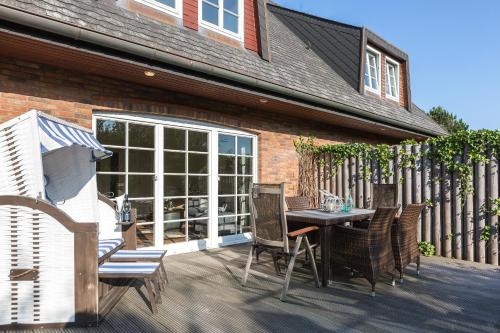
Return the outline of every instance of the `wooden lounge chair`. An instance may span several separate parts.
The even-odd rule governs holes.
[[[147,290],[152,312],[153,314],[157,314],[157,304],[161,304],[161,296],[160,291],[162,288],[160,273],[160,263],[126,262],[106,262],[99,266],[98,273],[100,279],[132,279],[141,280],[144,284]]]
[[[392,226],[392,246],[395,262],[395,267],[400,273],[400,282],[403,283],[404,270],[407,265],[411,263],[417,263],[417,275],[420,275],[420,254],[417,239],[417,234],[418,220],[421,213],[425,206],[424,204],[409,204],[404,209],[401,215]]]
[[[372,284],[372,296],[375,296],[375,286],[378,279],[381,274],[388,273],[392,275],[392,283],[394,286],[394,278],[393,274],[395,267],[394,257],[392,252],[391,241],[391,226],[395,216],[399,208],[395,207],[379,207],[376,211],[369,225],[368,229],[362,229],[337,225],[338,226],[334,226],[333,237],[333,246],[332,251],[333,259],[336,264],[342,264],[361,273]]]
[[[294,211],[305,210],[313,208],[311,205],[311,198],[304,196],[292,196],[290,197],[286,197],[285,200],[287,207],[289,211]],[[309,240],[311,243],[311,247],[313,250],[314,257],[316,260],[316,249],[319,245],[319,233],[316,231],[312,231],[308,236]],[[306,226],[301,223],[288,223],[289,231],[297,230]],[[306,262],[308,259],[308,255],[306,251]]]
[[[284,183],[279,184],[255,184],[251,185],[250,205],[251,213],[251,220],[253,235],[253,240],[241,284],[245,287],[249,273],[259,276],[274,279],[283,283],[280,300],[284,301],[286,296],[291,276],[297,256],[307,251],[310,257],[314,258],[307,234],[318,229],[317,227],[309,227],[298,230],[289,233],[285,214]],[[288,266],[284,280],[272,277],[266,274],[251,269],[254,251],[265,252],[269,252],[272,256],[276,269],[277,260],[282,257],[288,258]],[[319,287],[319,281],[315,261],[311,259],[311,264],[315,281],[316,287]],[[295,241],[294,246],[292,251],[290,251],[289,244],[289,238]],[[301,249],[304,240],[305,249]]]

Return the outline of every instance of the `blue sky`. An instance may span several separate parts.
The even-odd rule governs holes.
[[[425,110],[439,105],[463,119],[474,129],[486,128],[500,130],[500,0],[492,0],[370,0],[273,0],[279,4],[289,8],[354,25],[367,27],[409,54],[411,68],[412,98],[415,103]]]

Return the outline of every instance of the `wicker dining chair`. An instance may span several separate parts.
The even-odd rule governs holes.
[[[395,216],[399,209],[398,207],[378,207],[369,225],[368,229],[362,229],[338,225],[334,226],[332,253],[335,264],[341,264],[359,272],[372,284],[372,296],[375,296],[375,286],[379,276],[385,273],[391,274],[392,278],[392,285],[395,285],[394,275],[395,263],[391,245],[391,226]]]
[[[398,189],[397,184],[372,184],[371,191],[371,195],[369,209],[376,209],[379,207],[396,207],[398,199]],[[353,227],[358,228],[367,229],[370,222],[369,220],[353,222]]]
[[[252,234],[253,240],[241,284],[245,287],[249,273],[260,277],[271,278],[269,275],[251,269],[254,252],[267,252],[271,254],[276,269],[277,260],[282,257],[287,257],[288,265],[284,280],[277,278],[272,278],[279,280],[283,285],[280,300],[284,301],[287,293],[296,258],[303,253],[307,251],[310,258],[314,258],[307,234],[318,229],[315,225],[290,232],[289,233],[285,214],[284,183],[279,184],[251,184],[250,203]],[[315,261],[311,259],[311,264],[316,287],[319,287],[319,279],[316,266]],[[293,250],[290,249],[290,245],[293,245]]]
[[[284,198],[289,211],[296,211],[309,209],[313,208],[311,204],[312,202],[311,198],[304,196],[288,196]],[[312,231],[308,236],[309,240],[311,244],[311,248],[313,249],[314,258],[316,259],[316,249],[319,245],[319,231]],[[288,224],[289,231],[292,231],[300,229],[304,227],[304,224],[299,222],[297,223],[293,222]],[[308,261],[308,256],[307,251],[305,255],[306,257],[306,261]]]
[[[285,200],[289,211],[294,211],[310,209],[311,207],[311,201],[309,197],[303,196],[294,196],[290,197],[286,197]]]
[[[395,266],[400,274],[400,282],[403,282],[404,271],[406,266],[411,263],[417,263],[417,275],[420,275],[420,254],[418,246],[417,236],[418,220],[422,211],[426,205],[422,204],[408,204],[403,210],[397,222],[392,225],[391,235],[392,241],[392,246],[395,262]]]

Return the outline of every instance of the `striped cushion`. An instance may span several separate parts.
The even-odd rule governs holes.
[[[98,249],[98,258],[100,258],[104,256],[114,249],[119,246],[123,243],[123,239],[122,238],[119,238],[115,239],[107,239],[99,240]]]
[[[159,259],[163,256],[166,251],[162,250],[119,250],[110,257],[113,259],[141,259],[145,258],[154,260],[155,259]]]
[[[138,274],[136,273],[145,274],[151,274],[155,272],[159,267],[159,263],[148,263],[132,262],[128,263],[118,262],[106,262],[99,266],[99,274],[105,273],[110,274],[108,273],[125,274]]]

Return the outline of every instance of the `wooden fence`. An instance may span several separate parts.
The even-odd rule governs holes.
[[[499,192],[499,170],[497,158],[490,157],[490,163],[475,163],[473,167],[472,186],[474,191],[463,198],[459,195],[459,180],[457,174],[448,171],[446,166],[429,159],[424,152],[431,148],[425,145],[394,146],[395,154],[389,165],[391,171],[389,176],[382,175],[379,164],[374,158],[369,163],[370,177],[364,177],[363,166],[368,161],[358,158],[350,158],[336,168],[336,172],[331,173],[332,157],[326,154],[320,156],[321,163],[316,159],[314,168],[315,190],[310,192],[318,193],[317,188],[325,189],[344,198],[350,191],[357,207],[369,207],[371,183],[398,183],[398,201],[403,207],[410,203],[426,203],[427,207],[424,211],[419,222],[418,240],[428,241],[436,246],[436,255],[499,265],[498,251],[499,247],[497,232],[498,216],[491,214],[488,209],[490,200],[498,198]],[[401,168],[401,148],[418,156],[413,167]],[[467,159],[467,151],[464,152],[460,159]]]

